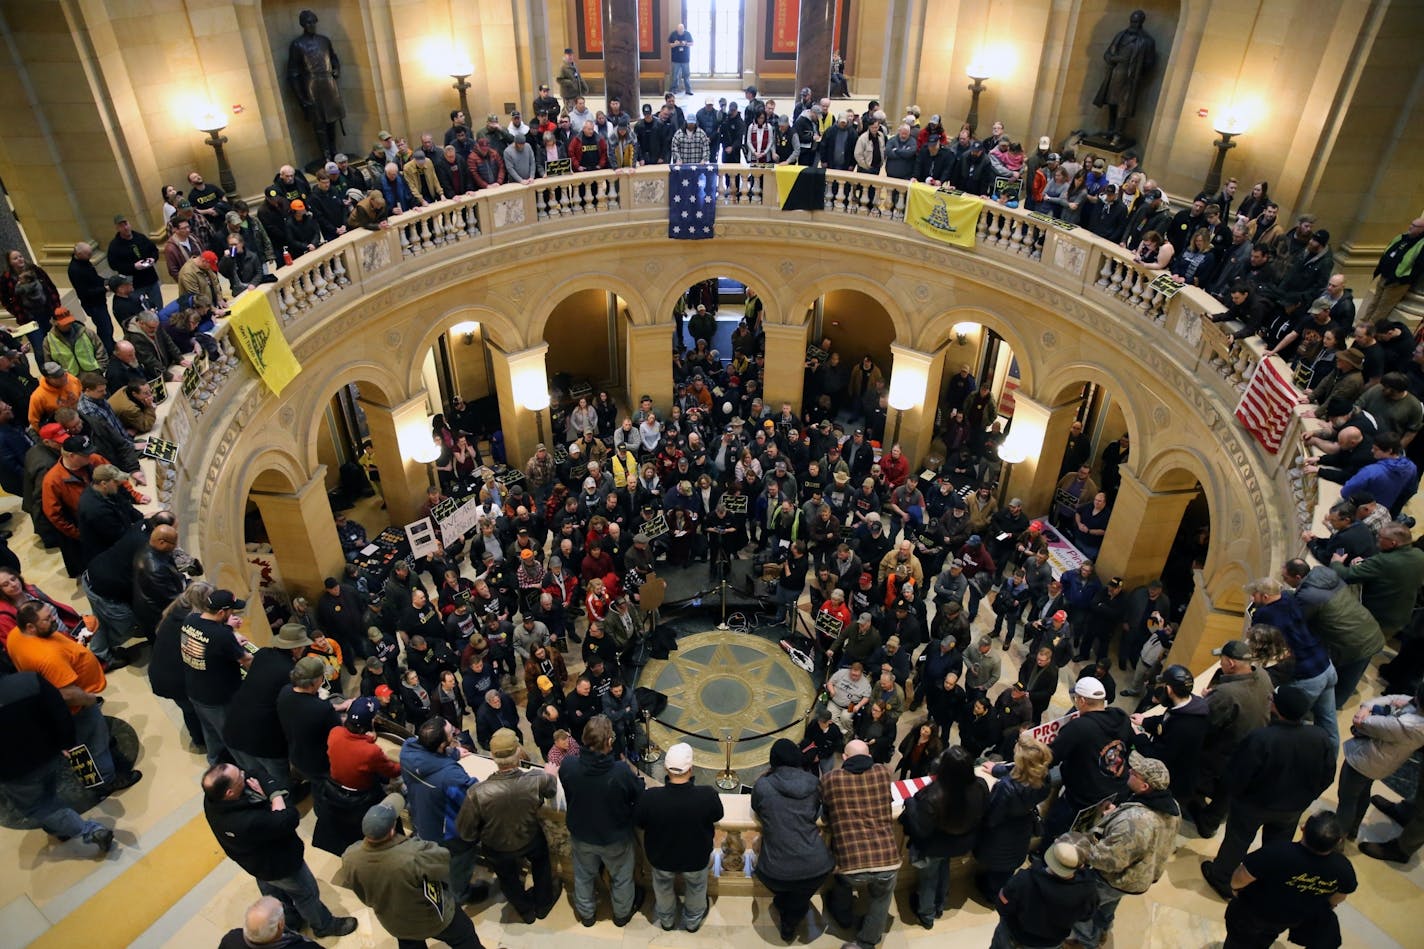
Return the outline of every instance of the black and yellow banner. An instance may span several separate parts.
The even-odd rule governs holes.
[[[824,209],[825,187],[825,169],[821,167],[807,167],[799,165],[779,165],[775,167],[779,208],[787,211],[796,210],[819,211]]]

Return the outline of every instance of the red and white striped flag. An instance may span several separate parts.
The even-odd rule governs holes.
[[[1302,394],[1295,387],[1289,375],[1277,367],[1281,360],[1269,357],[1260,361],[1250,379],[1234,414],[1239,421],[1272,455],[1278,451],[1292,416],[1292,408],[1304,401]]]
[[[902,805],[910,798],[934,781],[933,776],[928,776],[892,782],[892,803]]]

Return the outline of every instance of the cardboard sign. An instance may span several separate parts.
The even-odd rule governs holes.
[[[1011,202],[1018,201],[1021,193],[1021,182],[1010,178],[996,176],[993,187],[993,194],[995,199]]]
[[[404,530],[411,549],[411,557],[416,558],[425,557],[436,553],[440,545],[436,538],[434,526],[429,518],[423,518],[404,526]]]
[[[1069,831],[1080,833],[1088,833],[1101,819],[1106,809],[1107,805],[1113,802],[1113,797],[1109,796],[1098,802],[1082,809],[1075,816]]]
[[[743,515],[747,514],[749,498],[745,495],[724,495],[722,501],[725,506],[728,513],[738,515]]]
[[[665,516],[661,511],[644,523],[640,529],[640,532],[645,534],[650,541],[669,533],[669,526]]]
[[[1065,724],[1078,716],[1077,710],[1070,712],[1059,718],[1039,725],[1029,731],[1032,736],[1047,745],[1051,745],[1059,732]]]
[[[437,518],[442,541],[447,547],[467,535],[477,527],[479,519],[479,502],[477,497],[471,496],[462,506],[457,502],[451,502],[452,510],[446,516]]]
[[[658,610],[664,601],[666,595],[667,585],[666,581],[651,572],[638,590],[639,598],[638,607],[645,613],[650,613]]]
[[[90,751],[84,743],[68,750],[68,760],[71,768],[80,784],[87,789],[94,789],[100,787],[104,782]]]
[[[545,167],[545,177],[556,177],[565,176],[571,174],[571,159],[567,158],[547,160]]]
[[[159,461],[171,464],[177,460],[178,447],[176,444],[157,437],[150,437],[147,442],[141,454]]]

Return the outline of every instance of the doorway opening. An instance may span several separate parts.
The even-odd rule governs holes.
[[[689,72],[700,78],[740,78],[742,73],[743,17],[743,0],[684,0],[684,23],[694,39],[690,55]]]

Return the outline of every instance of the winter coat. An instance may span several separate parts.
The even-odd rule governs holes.
[[[1095,839],[1089,848],[1088,861],[1108,885],[1128,894],[1142,894],[1160,878],[1175,849],[1175,838],[1180,819],[1180,811],[1170,792],[1153,790],[1133,797],[1108,813],[1092,832]]]
[[[1333,569],[1346,583],[1360,584],[1362,601],[1366,609],[1374,616],[1385,633],[1390,634],[1402,629],[1408,624],[1413,608],[1417,591],[1424,582],[1424,551],[1411,545],[1382,552],[1355,565],[1333,564]]]
[[[1351,726],[1352,737],[1344,744],[1345,761],[1356,771],[1368,779],[1379,780],[1388,777],[1404,764],[1418,748],[1424,747],[1424,713],[1414,706],[1412,696],[1389,695],[1365,702],[1373,713],[1360,722]]]
[[[1011,776],[1012,764],[995,765],[993,774],[998,780],[991,792],[974,847],[975,862],[981,870],[1008,871],[1019,867],[1028,851],[1030,842],[1040,823],[1039,808],[1050,792],[1049,783],[1035,789],[1016,780]]]
[[[421,745],[416,737],[403,742],[400,753],[400,762],[406,798],[414,830],[421,839],[439,843],[457,838],[456,820],[467,790],[476,780],[458,764],[458,749],[453,745],[443,754],[433,753]]]
[[[1308,627],[1325,644],[1333,663],[1338,667],[1374,656],[1384,648],[1385,640],[1380,625],[1334,570],[1325,566],[1316,566],[1311,569],[1296,590],[1296,596],[1305,614]]]
[[[1183,706],[1170,708],[1162,715],[1146,717],[1143,721],[1144,732],[1135,736],[1134,745],[1141,754],[1160,760],[1167,766],[1171,780],[1171,790],[1180,802],[1188,799],[1196,788],[1200,759],[1205,739],[1210,727],[1208,701],[1199,695],[1192,695]]]
[[[643,791],[643,783],[624,762],[611,756],[584,748],[578,757],[565,758],[560,766],[559,776],[567,801],[567,827],[571,838],[593,845],[609,845],[632,839],[634,832],[634,810]]]
[[[1084,806],[1095,803],[1109,797],[1120,798],[1127,795],[1128,759],[1134,736],[1127,713],[1118,708],[1109,707],[1102,710],[1080,715],[1062,728],[1052,746],[1054,764],[1060,766],[1064,789],[1071,801]]]
[[[888,177],[904,180],[912,177],[915,169],[915,161],[919,143],[913,135],[902,141],[896,133],[889,137],[884,146],[885,168]]]
[[[203,807],[211,830],[226,855],[257,880],[275,880],[294,876],[304,863],[304,844],[296,832],[301,815],[297,808],[289,803],[285,809],[276,812],[271,809],[270,794],[278,785],[261,775],[252,775],[262,784],[266,796],[261,796],[247,787],[235,800],[214,800],[204,796]]]
[[[384,930],[398,940],[422,941],[435,937],[451,923],[456,912],[463,912],[450,890],[450,852],[437,843],[398,834],[391,839],[379,841],[361,840],[350,845],[341,857],[341,866],[336,882],[351,889],[361,902],[372,909]]]
[[[907,803],[899,819],[905,828],[907,838],[918,854],[929,857],[956,857],[969,853],[974,847],[977,835],[987,810],[990,793],[986,784],[977,777],[966,793],[963,809],[952,810],[936,819],[936,808],[947,807],[943,802],[944,794],[939,782],[932,783],[912,797]]]
[[[751,807],[761,823],[762,843],[756,871],[774,880],[789,881],[817,878],[831,872],[834,863],[816,822],[820,811],[820,784],[816,776],[798,768],[783,766],[772,769],[756,781],[751,795]]]
[[[1270,678],[1264,670],[1253,668],[1248,674],[1228,675],[1218,672],[1209,685],[1206,698],[1208,726],[1200,761],[1200,772],[1215,777],[1223,773],[1236,746],[1250,731],[1268,724],[1272,687]]]

